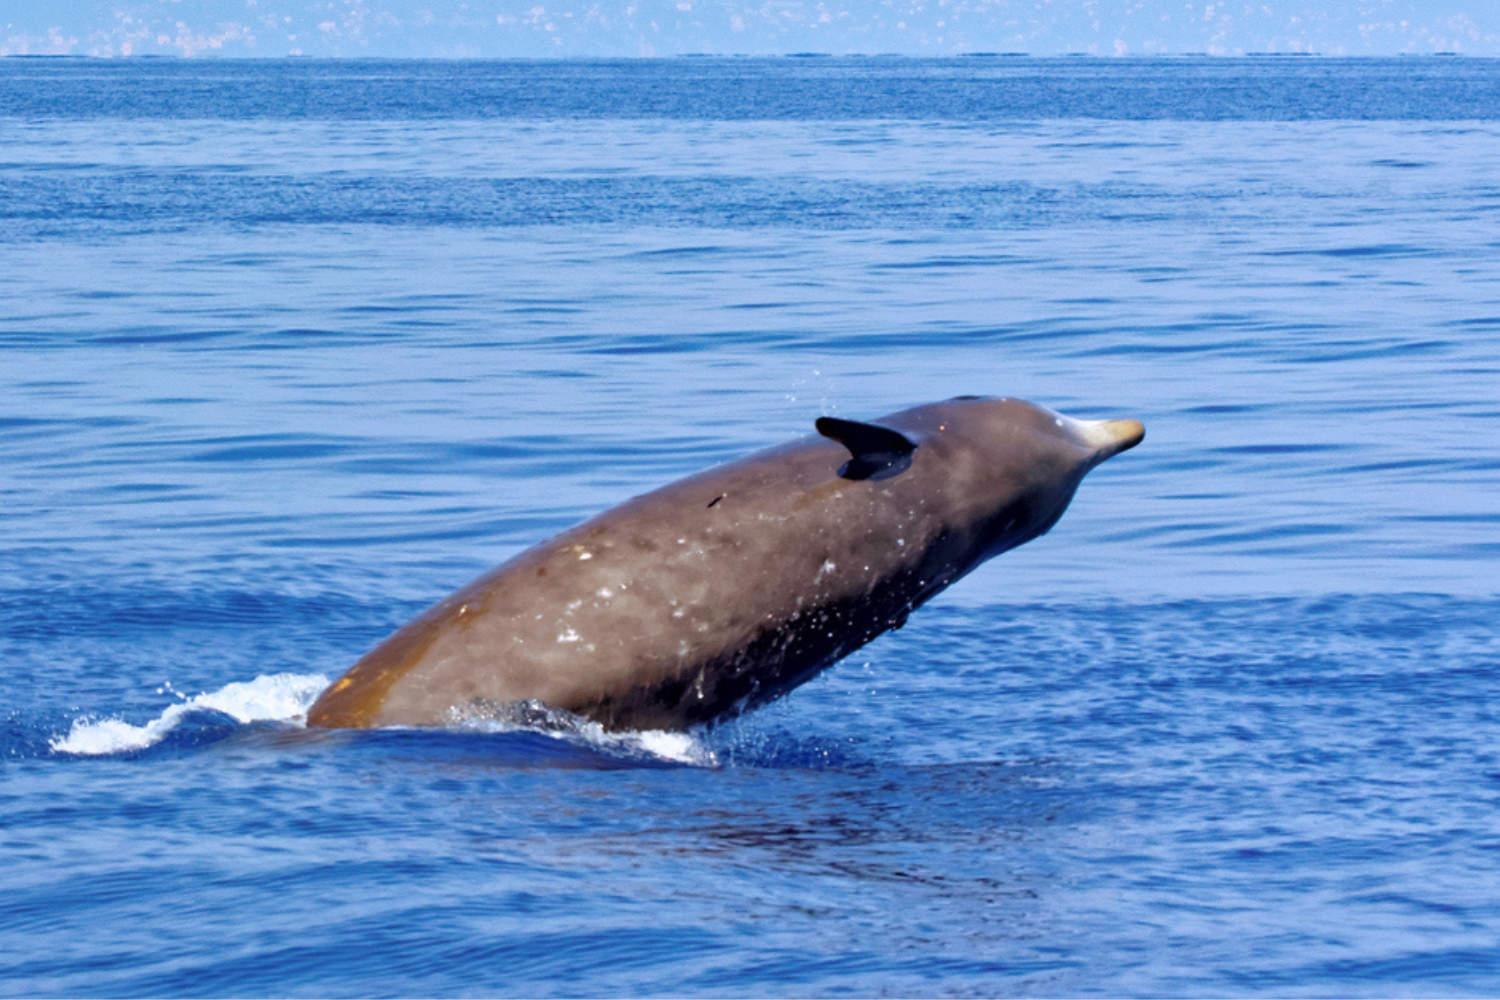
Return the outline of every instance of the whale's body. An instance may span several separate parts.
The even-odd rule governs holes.
[[[1075,421],[1021,400],[962,397],[895,413],[868,424],[822,418],[816,435],[760,452],[636,497],[506,562],[423,613],[364,656],[310,707],[307,724],[318,727],[435,726],[475,717],[508,717],[521,706],[538,704],[590,718],[612,729],[682,729],[731,717],[785,693],[888,629],[899,627],[911,611],[985,560],[1046,532],[1061,516],[1083,476],[1102,460],[1139,442],[1144,432],[1137,421]]]

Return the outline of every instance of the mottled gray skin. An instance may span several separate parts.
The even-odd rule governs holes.
[[[890,414],[871,423],[900,432],[917,448],[885,477],[845,478],[852,449],[818,435],[796,440],[638,496],[514,558],[420,615],[361,659],[310,708],[308,724],[322,727],[435,726],[474,716],[502,715],[518,703],[533,702],[593,719],[610,729],[681,729],[729,718],[785,693],[888,629],[900,627],[910,612],[985,560],[1045,533],[1059,519],[1084,475],[1100,461],[1139,442],[1144,432],[1136,421],[1077,422],[1020,400],[965,397]]]

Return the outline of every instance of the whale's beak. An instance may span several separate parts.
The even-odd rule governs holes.
[[[1132,448],[1143,440],[1145,432],[1144,426],[1139,420],[1076,421],[1078,431],[1085,441],[1097,450],[1092,464],[1096,465],[1110,457]]]

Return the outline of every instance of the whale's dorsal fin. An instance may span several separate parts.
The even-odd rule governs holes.
[[[839,475],[847,479],[857,480],[890,478],[903,472],[910,464],[911,456],[917,445],[901,433],[878,425],[823,416],[814,423],[818,433],[843,445],[850,451],[852,458],[839,471]]]

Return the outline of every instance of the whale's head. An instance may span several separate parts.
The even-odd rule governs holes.
[[[916,439],[933,445],[942,453],[953,483],[959,484],[984,526],[986,558],[1046,533],[1060,518],[1085,475],[1102,462],[1142,442],[1145,428],[1138,420],[1083,420],[1071,418],[1039,405],[1014,398],[963,396],[908,412],[913,419],[907,424]]]

